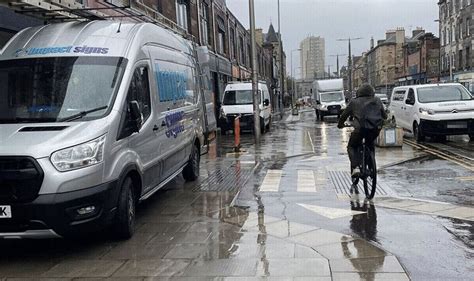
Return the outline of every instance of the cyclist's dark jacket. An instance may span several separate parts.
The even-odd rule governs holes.
[[[370,101],[375,100],[379,106],[383,118],[387,120],[387,114],[384,109],[383,105],[379,98],[375,97],[374,91],[369,88],[364,87],[360,89],[357,93],[357,97],[351,101],[341,115],[339,119],[339,126],[343,126],[348,117],[352,116],[354,119],[353,124],[355,132],[359,132],[360,128],[359,119],[363,116],[364,110],[364,105]]]

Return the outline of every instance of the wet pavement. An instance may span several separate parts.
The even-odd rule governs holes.
[[[106,231],[80,240],[61,239],[34,241],[18,240],[0,241],[0,280],[129,280],[410,280],[468,280],[474,276],[474,192],[472,188],[472,171],[461,165],[407,145],[400,148],[376,149],[380,190],[372,202],[366,202],[362,196],[351,195],[347,185],[349,164],[345,147],[349,138],[349,129],[338,130],[334,118],[323,122],[316,122],[313,111],[309,109],[296,116],[288,115],[276,122],[259,147],[254,147],[252,135],[244,134],[242,138],[243,153],[232,153],[233,136],[221,136],[202,160],[200,180],[187,184],[180,176],[138,207],[137,214],[137,233],[128,241],[114,241]],[[468,157],[473,146],[464,139],[455,139],[445,144],[455,153],[465,150]]]

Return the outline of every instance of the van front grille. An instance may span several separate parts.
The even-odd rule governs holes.
[[[37,198],[44,176],[43,172],[36,160],[30,157],[0,157],[0,203],[23,203],[30,202]]]

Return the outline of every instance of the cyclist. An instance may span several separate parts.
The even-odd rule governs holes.
[[[364,84],[356,91],[356,98],[351,100],[347,107],[340,116],[338,124],[338,128],[341,129],[344,127],[344,123],[348,117],[353,117],[353,124],[354,130],[351,134],[347,148],[351,165],[352,177],[358,177],[360,174],[359,166],[361,162],[360,155],[358,152],[364,137],[366,145],[370,148],[373,154],[374,148],[374,142],[382,128],[383,120],[387,119],[387,114],[382,103],[379,98],[375,97],[375,92],[372,86],[368,84]]]

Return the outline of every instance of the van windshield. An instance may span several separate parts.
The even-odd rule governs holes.
[[[429,103],[442,102],[453,101],[472,100],[473,98],[471,94],[464,88],[460,86],[436,86],[432,87],[420,88],[417,90],[418,94],[418,101],[421,103]]]
[[[59,122],[82,112],[92,111],[82,119],[87,120],[99,118],[105,115],[112,102],[126,63],[126,59],[115,57],[50,57],[48,58],[35,58],[0,61],[0,123],[26,123]]]
[[[324,102],[334,102],[343,101],[344,99],[343,94],[340,92],[335,92],[331,93],[322,93],[321,96],[321,101]]]
[[[244,105],[253,104],[252,90],[240,90],[238,91],[226,91],[224,97],[223,101],[223,105]]]

